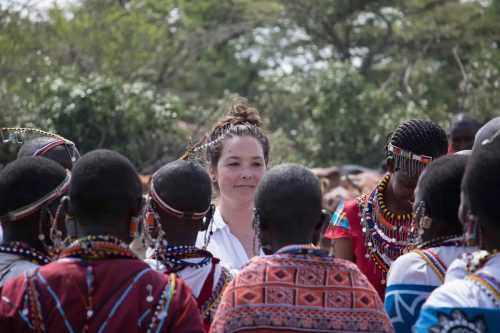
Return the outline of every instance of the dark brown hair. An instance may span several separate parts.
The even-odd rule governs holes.
[[[209,165],[216,167],[221,155],[224,141],[235,136],[251,136],[258,140],[261,145],[263,150],[265,163],[267,165],[270,148],[268,139],[261,129],[262,123],[257,109],[247,106],[245,99],[237,99],[230,104],[228,114],[214,125],[208,137],[208,142],[206,152],[206,159]]]

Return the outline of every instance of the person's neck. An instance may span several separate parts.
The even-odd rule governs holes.
[[[126,232],[121,232],[115,227],[111,227],[106,225],[96,224],[78,223],[77,230],[77,238],[81,238],[89,236],[100,235],[106,235],[113,236],[125,242],[129,243],[129,236]]]
[[[168,245],[173,246],[195,246],[196,242],[198,231],[194,230],[180,230],[172,228],[167,229],[163,228],[165,232],[165,238],[167,241]],[[175,221],[172,223],[196,223],[192,221],[187,222],[183,221]]]
[[[246,231],[253,229],[252,223],[253,219],[253,202],[243,205],[239,203],[230,202],[226,201],[221,201],[219,208],[221,214],[223,218],[225,223],[230,227],[231,232]]]
[[[269,234],[267,235],[266,239],[270,240],[270,244],[266,247],[271,248],[273,253],[286,246],[295,245],[312,245],[312,239],[313,239],[312,235],[303,235],[305,234],[297,235],[291,235],[290,233],[286,234],[286,238],[283,238],[284,235],[282,231],[278,231],[272,232],[274,231],[268,230]]]
[[[491,253],[495,251],[498,253],[499,249],[500,251],[500,246],[498,236],[498,232],[493,232],[495,231],[486,232],[484,229],[482,233],[481,232],[482,244],[483,244],[482,249],[487,251]]]

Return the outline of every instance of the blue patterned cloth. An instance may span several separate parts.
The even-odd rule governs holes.
[[[413,332],[413,327],[419,316],[421,308],[423,304],[429,295],[436,287],[435,286],[408,284],[397,284],[386,287],[385,294],[384,307],[397,333],[402,333]]]
[[[336,210],[332,216],[330,223],[332,226],[341,227],[346,228],[344,229],[349,229],[349,222],[346,216],[345,210],[344,207],[344,201],[341,201],[338,205]]]
[[[493,333],[500,332],[500,309],[487,309],[476,307],[457,308],[425,307],[422,310],[419,318],[415,326],[415,332],[443,333],[463,332],[470,333]]]

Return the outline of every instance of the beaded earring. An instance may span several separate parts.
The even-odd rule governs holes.
[[[464,246],[477,246],[481,249],[482,242],[480,232],[479,233],[480,227],[480,223],[479,218],[470,211],[468,211],[466,220],[464,224]]]
[[[151,199],[149,199],[146,208],[146,212],[144,222],[144,234],[149,246],[153,246],[157,251],[164,249],[167,245],[167,241],[163,239],[165,234],[161,226],[160,222],[160,218],[158,214],[153,206]],[[156,233],[156,237],[154,236]]]
[[[261,223],[260,219],[260,215],[257,209],[254,208],[253,211],[254,211],[254,215],[252,223],[254,231],[253,244],[253,249],[254,253],[258,254],[259,253],[260,245],[260,238],[261,240],[260,229]]]
[[[49,233],[49,237],[52,238],[52,227],[54,223],[54,218],[49,208],[48,207],[44,207],[40,210],[39,225],[39,231],[38,238],[42,244],[46,252],[50,257],[54,257],[56,253],[55,249],[54,247],[49,245],[46,240],[46,235],[45,235],[43,226],[44,224],[44,219],[48,217],[49,221],[50,228]]]
[[[129,233],[130,237],[135,238],[137,238],[141,236],[140,223],[142,221],[142,217],[140,216],[131,216],[130,221],[130,229]]]

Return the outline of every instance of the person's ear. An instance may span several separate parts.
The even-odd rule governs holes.
[[[211,165],[210,165],[208,169],[208,171],[210,178],[212,182],[216,182],[217,180],[217,172],[216,167],[215,167]]]
[[[136,199],[131,211],[131,216],[139,216],[143,210],[143,208],[146,202],[146,199],[144,198],[145,197],[141,195]]]
[[[317,244],[320,238],[321,232],[322,232],[325,225],[329,223],[331,216],[325,209],[322,209],[320,213],[320,217],[314,228],[313,235],[312,244]]]

